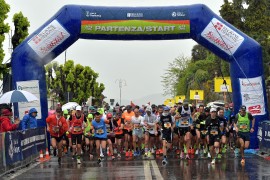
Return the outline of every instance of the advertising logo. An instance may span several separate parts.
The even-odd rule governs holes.
[[[215,18],[213,18],[209,24],[206,27],[201,34],[201,36],[205,38],[205,39],[219,48],[225,52],[230,55],[235,53],[240,46],[244,40],[244,37],[239,34],[223,23],[217,19]]]
[[[248,107],[248,111],[252,114],[260,114],[262,112],[261,109],[261,105],[254,105],[256,106],[252,106]]]

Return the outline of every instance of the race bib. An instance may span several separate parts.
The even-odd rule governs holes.
[[[211,130],[210,133],[212,135],[218,135],[218,131],[214,130]]]
[[[198,128],[200,128],[200,124],[196,124],[196,128],[200,129]]]
[[[203,130],[202,132],[201,130],[202,135],[207,135],[207,130]]]
[[[98,134],[103,134],[104,133],[103,129],[99,129],[95,132]]]
[[[240,124],[240,128],[241,130],[245,130],[248,129],[247,124]]]
[[[170,122],[166,122],[165,124],[164,122],[164,127],[168,129],[169,128],[171,127],[171,123]]]
[[[188,120],[182,120],[181,123],[181,125],[188,125],[189,124]]]
[[[58,133],[60,128],[58,127],[60,126],[53,126],[53,131],[57,133]]]
[[[74,128],[74,132],[78,132],[82,130],[83,129],[79,126],[75,126]]]

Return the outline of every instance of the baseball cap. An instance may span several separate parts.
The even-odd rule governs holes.
[[[163,110],[165,111],[169,111],[171,109],[167,106],[165,106]]]
[[[66,108],[63,112],[64,115],[67,115],[68,114],[68,110]]]
[[[80,106],[76,106],[76,110],[77,110],[81,111],[82,109],[82,107]]]
[[[148,111],[152,112],[152,108],[148,106],[146,109],[146,111]]]
[[[108,117],[106,118],[112,118],[112,114],[110,113],[109,112],[106,116]]]
[[[243,104],[240,108],[241,110],[246,111],[246,106],[244,105]]]
[[[88,117],[89,118],[93,118],[93,115],[92,114],[88,114],[87,118]]]
[[[210,112],[216,112],[217,111],[216,108],[212,108],[211,107]]]
[[[184,105],[188,105],[189,103],[189,102],[186,98],[183,102]]]

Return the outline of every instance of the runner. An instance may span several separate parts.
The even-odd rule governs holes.
[[[208,129],[208,135],[210,152],[212,160],[211,164],[215,164],[215,161],[217,156],[219,152],[220,143],[220,122],[218,117],[217,116],[217,112],[216,108],[211,108],[210,111],[210,115],[206,120],[206,126]]]
[[[180,117],[178,125],[179,133],[180,139],[179,137],[180,145],[180,149],[182,150],[181,154],[181,158],[183,158],[183,153],[182,153],[184,148],[186,149],[186,159],[190,159],[189,154],[192,153],[191,150],[191,141],[192,135],[190,131],[191,131],[191,126],[193,129],[192,122],[192,117],[191,119],[193,109],[188,105],[188,101],[185,100],[182,107],[179,108],[178,111],[180,113]],[[185,143],[185,147],[182,146],[184,146]],[[193,150],[194,152],[194,149]]]
[[[220,109],[218,112],[218,117],[220,121],[220,126],[221,138],[220,136],[221,140],[221,146],[220,146],[222,153],[225,153],[227,148],[227,137],[229,137],[229,130],[227,126],[227,121],[224,115],[224,110],[225,109],[221,108]]]
[[[87,123],[86,121],[84,132],[85,142],[85,146],[86,146],[85,150],[89,152],[89,156],[91,160],[93,157],[93,150],[94,138],[93,136],[95,135],[90,132],[92,124],[93,116],[92,114],[88,114],[87,119]]]
[[[91,133],[94,133],[95,142],[96,146],[96,151],[98,158],[98,162],[99,164],[102,160],[101,161],[100,151],[102,151],[102,154],[105,155],[106,155],[106,144],[107,140],[106,123],[109,123],[109,121],[100,117],[102,116],[98,110],[95,114],[95,117],[93,121],[92,120]]]
[[[117,157],[120,158],[121,158],[121,150],[122,140],[124,136],[123,131],[124,126],[124,122],[121,118],[121,114],[120,112],[116,112],[116,113],[113,119],[113,128],[115,135],[115,139],[116,143],[115,141],[117,148]]]
[[[208,132],[206,125],[206,120],[210,115],[210,109],[209,107],[205,107],[204,110],[204,112],[200,114],[196,122],[196,129],[197,137],[199,141],[200,149],[199,153],[199,157],[204,157],[204,153],[205,155],[207,151],[205,150],[209,149],[208,146],[207,138]],[[208,152],[208,156],[211,157],[209,150]]]
[[[171,115],[169,113],[170,108],[166,106],[165,106],[163,110],[164,110],[161,116],[160,115],[159,123],[161,124],[162,132],[162,136],[163,150],[163,154],[164,158],[162,162],[163,165],[166,165],[168,163],[167,158],[167,149],[171,147],[172,139],[172,134],[174,126],[173,119]],[[155,130],[155,134],[157,135],[158,133],[156,127]]]
[[[193,120],[193,126],[195,127],[196,135],[197,136],[196,139],[196,144],[195,144],[197,148],[196,147],[196,151],[195,154],[198,155],[199,153],[200,146],[199,148],[199,146],[201,141],[201,137],[200,134],[201,134],[200,130],[201,120],[199,118],[200,115],[204,113],[204,105],[200,104],[202,105],[199,105],[198,111],[194,113],[193,118],[194,122]]]
[[[81,159],[80,161],[82,150],[82,140],[84,128],[84,122],[88,121],[86,119],[86,118],[82,112],[82,108],[81,106],[77,106],[76,108],[76,112],[70,118],[70,128],[69,130],[71,134],[72,146],[72,155],[73,159],[77,158],[77,164],[81,164]],[[76,153],[77,157],[75,155]]]
[[[106,152],[110,152],[106,154],[109,156],[111,156],[111,159],[114,160],[115,158],[113,149],[113,145],[115,142],[115,135],[113,130],[112,121],[113,115],[111,113],[107,113],[106,116],[106,120],[107,118],[108,123],[106,123],[107,135],[107,146],[109,147],[107,147],[109,151]]]
[[[62,149],[62,144],[64,137],[64,135],[68,129],[68,125],[65,118],[62,115],[62,109],[59,107],[57,107],[56,110],[56,114],[53,114],[46,118],[47,127],[47,131],[50,133],[51,137],[51,143],[52,147],[54,150],[55,153],[57,148],[58,150],[58,160],[59,166],[61,163],[62,153],[63,147]]]
[[[160,134],[160,133],[155,134],[155,127],[157,122],[158,122],[156,117],[155,114],[151,113],[153,112],[151,107],[149,105],[146,109],[146,113],[144,117],[143,123],[144,133],[144,145],[145,147],[144,152],[145,152],[144,156],[147,157],[151,157],[151,153],[154,153],[153,144],[154,138]]]
[[[134,117],[133,115],[131,120],[133,128],[132,133],[133,141],[134,157],[139,156],[140,156],[141,152],[141,140],[143,136],[143,129],[142,129],[144,122],[143,123],[144,118],[143,117],[139,115],[139,109],[137,108],[135,108],[134,111],[135,116]]]
[[[238,137],[237,142],[238,142],[238,146],[240,146],[240,150],[241,156],[242,157],[241,164],[245,165],[244,149],[249,147],[250,141],[250,133],[253,133],[254,131],[255,118],[252,115],[252,114],[246,111],[246,107],[245,105],[241,105],[239,113],[235,116],[235,129],[237,133]],[[251,124],[251,128],[250,129],[250,124]],[[250,122],[251,120],[251,123]]]
[[[132,145],[132,127],[131,120],[132,116],[134,116],[135,115],[133,111],[132,110],[132,106],[128,105],[127,107],[126,105],[126,111],[122,114],[122,118],[124,121],[124,131],[123,129],[124,135],[124,145],[125,149],[124,150],[126,153],[126,157],[131,157],[132,155],[131,147]]]

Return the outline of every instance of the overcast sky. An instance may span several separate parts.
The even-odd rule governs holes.
[[[85,66],[90,66],[94,71],[99,73],[98,82],[104,83],[106,88],[103,94],[109,98],[106,99],[115,99],[119,102],[119,80],[121,79],[126,82],[126,86],[122,86],[122,98],[130,101],[154,94],[162,94],[163,92],[161,81],[166,69],[168,68],[168,64],[178,57],[183,55],[189,57],[191,56],[191,49],[197,43],[192,40],[179,40],[157,41],[111,41],[89,40],[79,40],[67,49],[67,59],[72,59],[77,64],[81,64]],[[27,17],[30,22],[30,26],[29,33],[31,34],[58,11],[64,4],[72,4],[110,6],[165,6],[176,5],[205,4],[217,14],[219,15],[220,6],[223,4],[223,0],[135,0],[49,0],[5,0],[11,6],[8,21],[12,26],[11,19],[14,13],[21,11]],[[4,47],[6,54],[4,61],[8,60],[10,56],[8,50],[8,41],[6,41]],[[54,60],[62,64],[64,63],[64,52]],[[162,104],[161,100],[157,98],[157,102],[152,103]],[[144,103],[148,103],[147,98]],[[144,102],[134,102],[139,104]]]

